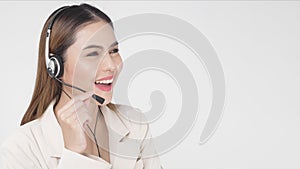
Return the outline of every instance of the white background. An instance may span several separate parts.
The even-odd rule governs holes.
[[[197,145],[207,115],[203,110],[208,110],[209,102],[201,99],[202,110],[192,131],[184,141],[172,150],[162,155],[161,159],[165,169],[179,169],[184,168],[197,169],[201,168],[212,169],[229,168],[233,169],[248,168],[269,168],[280,169],[284,168],[295,169],[300,167],[299,157],[300,153],[300,110],[299,105],[300,87],[300,53],[299,49],[300,39],[300,2],[248,2],[242,1],[228,2],[97,2],[89,2],[98,7],[110,16],[113,21],[126,16],[147,12],[168,14],[183,19],[198,28],[208,39],[214,47],[223,66],[226,82],[226,106],[222,120],[213,137],[205,145]],[[0,2],[1,33],[1,64],[0,69],[1,87],[0,144],[18,127],[21,119],[30,101],[35,81],[39,35],[45,20],[54,10],[62,5],[74,4],[74,2]],[[153,124],[153,135],[158,134],[157,125],[166,130],[172,125],[165,120]],[[209,84],[204,77],[203,81],[197,79],[199,86],[203,85],[203,96],[210,97],[205,84]],[[135,101],[133,97],[132,102],[139,107],[143,107],[143,103]],[[125,49],[122,56],[126,58],[130,52]],[[199,75],[207,76],[203,71],[199,70]],[[165,117],[175,118],[170,112]],[[189,60],[184,56],[177,56],[184,60]],[[149,101],[143,100],[144,105]],[[138,41],[134,41],[139,45]],[[134,90],[133,86],[130,90]]]

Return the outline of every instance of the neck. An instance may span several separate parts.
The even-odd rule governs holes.
[[[62,108],[69,100],[70,102],[70,99],[62,90],[61,95],[59,101],[54,108],[54,111],[55,115],[57,114],[58,110]],[[71,98],[71,100],[73,96],[71,95],[69,91],[67,91],[64,89],[63,89]]]

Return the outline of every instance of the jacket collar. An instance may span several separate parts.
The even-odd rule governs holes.
[[[54,113],[54,105],[55,101],[52,101],[44,113],[40,120],[45,139],[49,146],[48,147],[48,152],[50,152],[50,156],[59,158],[61,157],[64,146],[64,142],[62,133],[61,128],[58,122]],[[118,114],[105,105],[106,106],[102,106],[102,110],[105,120],[106,124],[108,127],[110,132],[112,131],[116,133],[114,136],[117,141],[120,142],[124,137],[128,136],[129,132],[129,130],[120,118]]]

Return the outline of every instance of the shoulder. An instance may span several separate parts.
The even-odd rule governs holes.
[[[10,166],[14,168],[35,168],[40,164],[40,160],[42,157],[40,153],[40,148],[38,147],[39,137],[41,130],[40,124],[39,120],[35,120],[21,126],[15,131],[1,144],[0,151],[1,162],[5,165]]]
[[[130,135],[136,137],[140,138],[144,138],[146,135],[148,131],[149,127],[149,125],[145,115],[139,108],[123,104],[115,104],[115,106],[117,110],[117,114],[131,132],[132,134]]]
[[[41,129],[39,120],[38,119],[27,123],[21,126],[16,130],[7,138],[4,141],[1,145],[0,150],[1,150],[1,154],[9,151],[11,153],[18,154],[19,152],[29,150],[33,143],[34,144],[35,143],[37,134],[41,132]]]

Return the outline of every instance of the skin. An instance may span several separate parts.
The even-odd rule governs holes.
[[[96,87],[95,82],[98,79],[112,75],[114,76],[113,87],[122,68],[122,60],[118,52],[118,45],[115,45],[116,39],[112,28],[105,21],[100,21],[98,22],[89,24],[79,30],[76,34],[76,42],[68,48],[66,54],[66,60],[64,64],[64,73],[61,79],[65,82],[81,88],[87,91],[86,94],[63,85],[63,90],[67,92],[71,97],[71,99],[69,98],[62,92],[61,98],[54,110],[57,119],[61,127],[64,140],[64,145],[66,149],[85,155],[89,154],[98,156],[96,145],[90,132],[87,128],[87,124],[93,129],[97,115],[99,103],[90,97],[93,93],[106,99],[102,106],[111,102],[113,90],[109,91],[102,91]],[[97,138],[101,145],[100,151],[102,158],[110,163],[109,152],[106,147],[108,147],[108,133],[102,113],[98,119],[97,134],[101,133]],[[90,45],[95,45],[102,46],[102,48],[93,48],[83,49]]]

